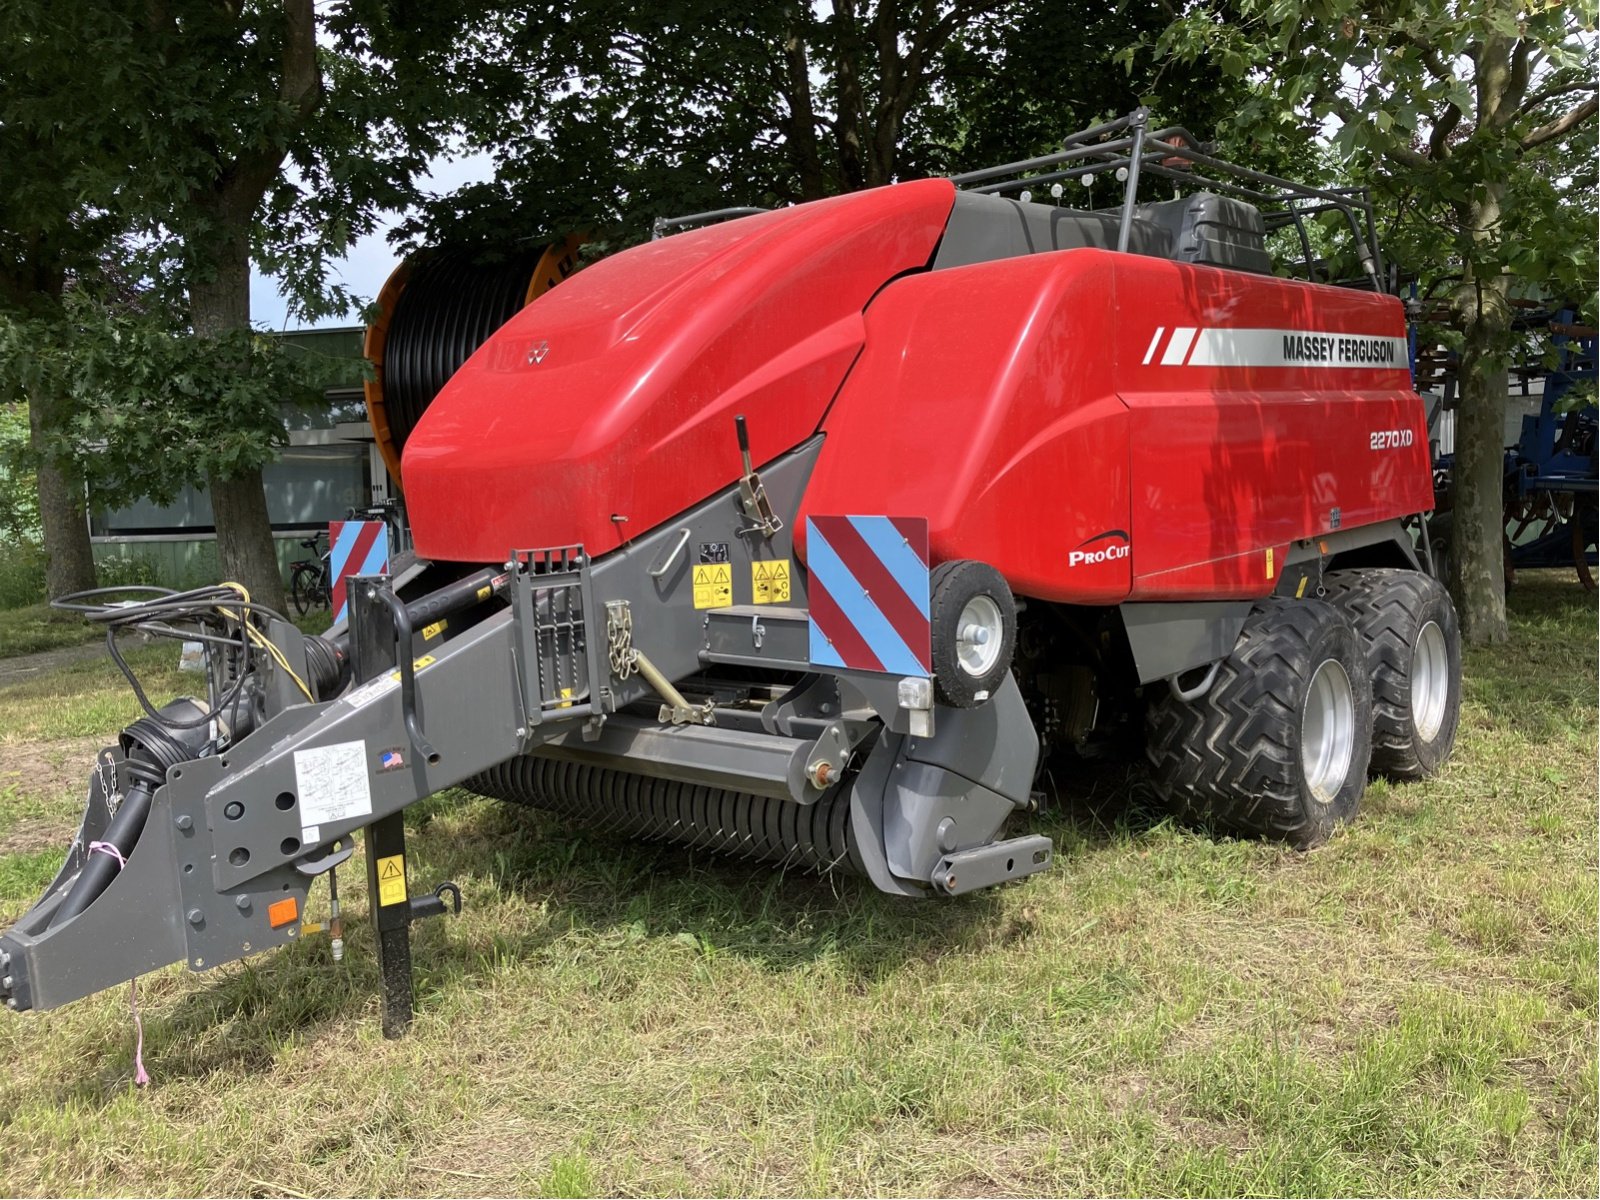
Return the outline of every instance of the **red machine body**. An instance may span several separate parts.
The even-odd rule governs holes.
[[[1403,308],[1395,298],[1084,248],[978,264],[897,280],[869,309],[867,347],[822,426],[828,435],[804,504],[811,513],[880,511],[928,516],[934,560],[977,556],[997,567],[1018,594],[1086,604],[1267,595],[1291,541],[1428,510],[1432,503],[1424,410],[1409,381]],[[1324,342],[1295,343],[1308,360],[1281,362],[1284,338],[1330,338],[1395,355],[1382,364],[1351,366],[1315,359]],[[1204,347],[1242,341],[1258,353],[1205,354]]]
[[[1403,308],[1396,298],[1109,250],[1071,249],[928,270],[955,197],[949,182],[929,179],[765,214],[643,245],[596,264],[529,306],[474,354],[428,410],[406,447],[404,468],[416,549],[427,558],[494,562],[516,547],[578,544],[602,554],[735,482],[740,471],[731,417],[746,415],[758,464],[820,433],[826,438],[801,514],[887,513],[928,518],[933,559],[977,558],[996,566],[1018,594],[1081,604],[1266,596],[1291,542],[1431,509],[1424,408],[1409,383]]]
[[[527,306],[472,355],[430,406],[405,445],[403,464],[408,510],[418,554],[437,560],[501,562],[512,548],[582,544],[590,554],[603,554],[733,483],[741,471],[732,417],[747,414],[755,462],[770,461],[812,435],[865,340],[865,313],[876,292],[897,275],[925,267],[945,227],[956,191],[948,180],[928,180],[785,209],[648,243],[594,264]]]

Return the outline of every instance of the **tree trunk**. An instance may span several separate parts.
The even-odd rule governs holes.
[[[75,490],[67,478],[44,454],[48,426],[47,397],[28,393],[30,444],[38,459],[36,486],[46,562],[46,594],[49,600],[96,586],[95,568],[81,489]],[[49,301],[48,310],[56,313],[65,281],[61,269],[40,264],[41,237],[28,238],[28,255],[23,266],[10,272],[0,272],[0,301],[27,311],[42,299]]]
[[[217,536],[217,553],[224,578],[245,585],[253,600],[281,612],[285,609],[285,591],[271,531],[260,469],[249,469],[226,477],[210,474],[208,484]],[[213,338],[249,328],[249,263],[248,234],[253,201],[242,213],[221,202],[214,207],[217,229],[212,246],[212,271],[197,278],[190,288],[191,319],[196,335]]]
[[[1457,294],[1456,305],[1465,332],[1459,370],[1460,402],[1457,418],[1456,454],[1452,482],[1454,502],[1450,586],[1458,608],[1463,636],[1470,643],[1499,643],[1508,638],[1504,573],[1503,450],[1508,373],[1502,357],[1510,321],[1503,276],[1485,280],[1467,280]]]
[[[34,451],[41,456],[36,472],[38,503],[46,560],[46,594],[51,600],[96,586],[95,566],[81,490],[74,489],[64,474],[43,456],[46,417],[40,397],[29,396],[29,412],[31,443]]]

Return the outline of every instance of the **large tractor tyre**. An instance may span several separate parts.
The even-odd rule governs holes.
[[[1004,679],[1011,666],[1016,640],[1017,617],[1015,599],[1003,576],[990,565],[972,560],[954,560],[936,566],[930,577],[931,652],[937,696],[942,703],[959,708],[972,708],[988,700]]]
[[[1461,658],[1459,629],[1455,610],[1444,585],[1422,572],[1397,569],[1367,569],[1329,572],[1323,580],[1329,599],[1343,611],[1365,644],[1373,695],[1371,772],[1402,780],[1424,779],[1437,773],[1450,756],[1457,731],[1461,688]]]
[[[1303,850],[1322,844],[1342,824],[1354,819],[1364,790],[1371,747],[1371,688],[1362,641],[1340,610],[1324,601],[1268,598],[1250,613],[1231,655],[1221,663],[1211,688],[1188,702],[1169,692],[1150,706],[1147,752],[1158,791],[1183,815],[1219,829],[1280,840]]]

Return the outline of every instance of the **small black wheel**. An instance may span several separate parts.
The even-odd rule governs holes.
[[[1355,816],[1364,790],[1370,753],[1372,692],[1363,644],[1339,609],[1324,601],[1274,598],[1263,601],[1249,615],[1231,655],[1223,661],[1209,690],[1188,702],[1169,692],[1151,704],[1146,750],[1158,791],[1184,815],[1222,829],[1280,840],[1301,849],[1315,847]]]
[[[1373,690],[1373,728],[1372,773],[1409,781],[1436,775],[1451,753],[1458,726],[1461,688],[1460,636],[1456,614],[1447,591],[1439,582],[1422,572],[1397,569],[1332,571],[1323,578],[1329,599],[1341,608],[1365,643]]]
[[[317,604],[320,587],[320,571],[314,566],[302,563],[295,566],[291,578],[291,599],[299,615],[304,616]]]
[[[971,708],[985,702],[1004,679],[1011,665],[1016,637],[1016,604],[1005,578],[990,565],[972,560],[954,560],[935,567],[930,580],[931,645],[937,700],[952,707]]]

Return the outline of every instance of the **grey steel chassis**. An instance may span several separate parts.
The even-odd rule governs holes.
[[[105,750],[69,862],[33,909],[0,939],[0,997],[13,1009],[48,1009],[173,961],[199,971],[296,940],[301,922],[273,925],[270,906],[291,898],[302,914],[313,880],[347,860],[362,828],[384,993],[384,1029],[397,1035],[411,1018],[409,924],[444,910],[450,885],[416,894],[406,878],[403,809],[521,756],[536,755],[704,789],[736,789],[768,807],[776,833],[760,835],[769,851],[807,808],[827,801],[847,824],[848,863],[883,890],[908,895],[957,894],[1043,870],[1053,857],[1048,837],[1000,838],[1006,819],[1029,806],[1039,743],[1014,679],[978,709],[951,709],[906,696],[894,677],[851,671],[821,672],[808,661],[804,569],[796,564],[789,603],[692,608],[694,552],[701,544],[723,548],[736,579],[759,558],[791,558],[793,522],[821,440],[816,438],[764,469],[757,483],[780,522],[754,527],[737,486],[597,560],[575,546],[516,553],[482,589],[481,619],[435,643],[418,629],[434,611],[428,598],[402,600],[388,578],[350,580],[349,685],[329,700],[298,701],[275,665],[264,668],[265,717],[246,738],[168,766],[141,834],[103,893],[72,919],[54,921],[106,832],[109,798],[129,789],[125,749]],[[305,671],[298,630],[273,630],[287,661]]]

